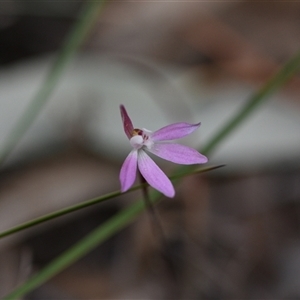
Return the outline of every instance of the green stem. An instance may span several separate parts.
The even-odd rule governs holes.
[[[119,191],[115,191],[80,203],[74,205],[45,215],[32,220],[14,227],[0,233],[0,239],[2,238],[23,230],[45,222],[53,219],[76,211],[96,204],[116,197],[139,189],[145,185],[145,183],[143,184],[137,185],[128,190],[127,192],[123,193]],[[189,176],[194,174],[201,173],[213,170],[222,167],[223,165],[213,166],[201,168],[192,172],[181,173],[173,176],[170,178],[174,180],[184,176]]]
[[[66,251],[53,261],[46,267],[34,276],[26,283],[22,285],[4,298],[2,300],[17,299],[23,295],[31,291],[52,277],[60,272],[99,245],[99,244],[115,234],[123,228],[129,225],[145,208],[144,202],[138,202],[122,211],[113,217],[107,222],[97,228],[91,233]]]
[[[103,196],[91,199],[75,205],[50,213],[27,222],[14,227],[1,233],[0,234],[0,238],[2,238],[12,234],[23,230],[56,218],[67,214],[96,204],[116,197],[121,195],[121,192],[117,191],[103,195]],[[140,188],[140,186],[136,186],[134,187],[125,193],[127,193],[136,190]]]
[[[207,144],[206,146],[202,148],[201,152],[205,154],[211,154],[220,143],[230,134],[261,104],[262,104],[265,99],[273,93],[281,86],[285,84],[299,69],[300,61],[300,51],[295,56],[284,65],[282,69],[267,82],[261,89],[256,92],[233,118],[223,126],[221,130],[215,135],[212,138]]]
[[[87,36],[88,33],[96,21],[99,14],[106,2],[104,1],[87,1],[83,8],[78,21],[72,29],[50,69],[44,82],[33,99],[31,101],[29,105],[21,117],[12,129],[4,143],[3,149],[0,153],[0,163],[3,163],[33,122],[45,104],[54,89],[66,67],[75,53],[77,49]]]

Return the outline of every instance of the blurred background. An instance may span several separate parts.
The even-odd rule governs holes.
[[[136,127],[155,130],[172,122],[202,122],[201,128],[183,141],[199,150],[288,59],[300,49],[300,3],[287,1],[181,2],[108,2],[81,49],[67,69],[46,105],[2,166],[0,174],[0,232],[31,219],[67,206],[119,189],[118,175],[120,167],[130,149],[120,118],[119,105],[124,104]],[[175,199],[164,199],[157,207],[167,242],[166,252],[172,262],[172,271],[162,257],[148,217],[144,213],[134,223],[64,271],[28,295],[23,299],[296,299],[300,298],[300,168],[300,97],[300,80],[297,76],[268,100],[209,156],[209,165],[226,164],[222,169],[183,179],[176,189]],[[77,20],[84,2],[12,1],[0,2],[0,148],[4,146],[11,131],[42,83],[67,35]],[[54,220],[0,240],[0,297],[6,294],[100,224],[142,196],[138,191]],[[159,162],[167,173],[175,167],[172,163]]]

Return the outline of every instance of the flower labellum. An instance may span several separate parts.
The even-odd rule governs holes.
[[[121,168],[120,174],[121,190],[123,192],[127,191],[133,184],[136,178],[137,167],[141,174],[148,183],[154,188],[170,198],[174,197],[175,193],[174,187],[169,179],[164,173],[150,157],[146,152],[146,150],[166,160],[176,163],[185,165],[206,163],[209,159],[194,149],[183,145],[169,142],[169,141],[181,138],[190,134],[200,126],[200,123],[195,124],[183,123],[185,122],[170,124],[154,132],[144,129],[138,129],[134,128],[125,108],[122,104],[120,107],[124,130],[133,148],[125,160]]]

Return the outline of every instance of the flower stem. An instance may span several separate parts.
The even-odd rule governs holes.
[[[164,263],[165,271],[169,276],[164,278],[168,281],[166,283],[171,287],[165,290],[169,291],[172,295],[166,295],[168,299],[173,299],[177,298],[180,292],[178,288],[179,276],[178,271],[176,265],[176,261],[174,256],[172,252],[172,245],[168,241],[165,235],[162,224],[149,196],[148,185],[140,172],[140,179],[142,186],[143,197],[146,209],[151,220],[150,220],[152,225],[154,236],[157,236],[158,250]]]
[[[164,240],[164,235],[162,226],[157,213],[152,204],[149,196],[148,185],[145,179],[142,175],[143,174],[139,173],[142,186],[143,199],[145,203],[146,208],[149,216],[151,220],[151,223],[153,227],[153,231],[155,235],[157,235],[159,239]]]

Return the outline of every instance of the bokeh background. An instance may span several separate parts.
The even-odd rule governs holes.
[[[119,189],[118,172],[130,146],[123,131],[118,106],[124,103],[136,127],[154,130],[172,122],[202,122],[200,129],[182,142],[200,149],[285,62],[300,49],[300,3],[287,1],[151,2],[112,1],[107,3],[95,26],[62,77],[54,92],[37,118],[2,166],[0,174],[0,231],[61,208]],[[28,295],[23,299],[296,299],[300,298],[300,169],[300,80],[297,76],[262,105],[209,156],[209,165],[227,164],[223,168],[202,175],[187,177],[176,187],[176,198],[163,200],[156,208],[163,226],[168,247],[167,252],[173,262],[172,273],[161,256],[149,217],[143,213],[134,223],[85,257]],[[84,2],[12,1],[0,2],[0,148],[4,145],[9,134],[42,83],[67,35],[77,20]],[[97,226],[125,207],[139,199],[142,194],[135,192],[15,234],[0,241],[0,296],[5,295]],[[175,168],[172,164],[159,161],[166,173]]]

